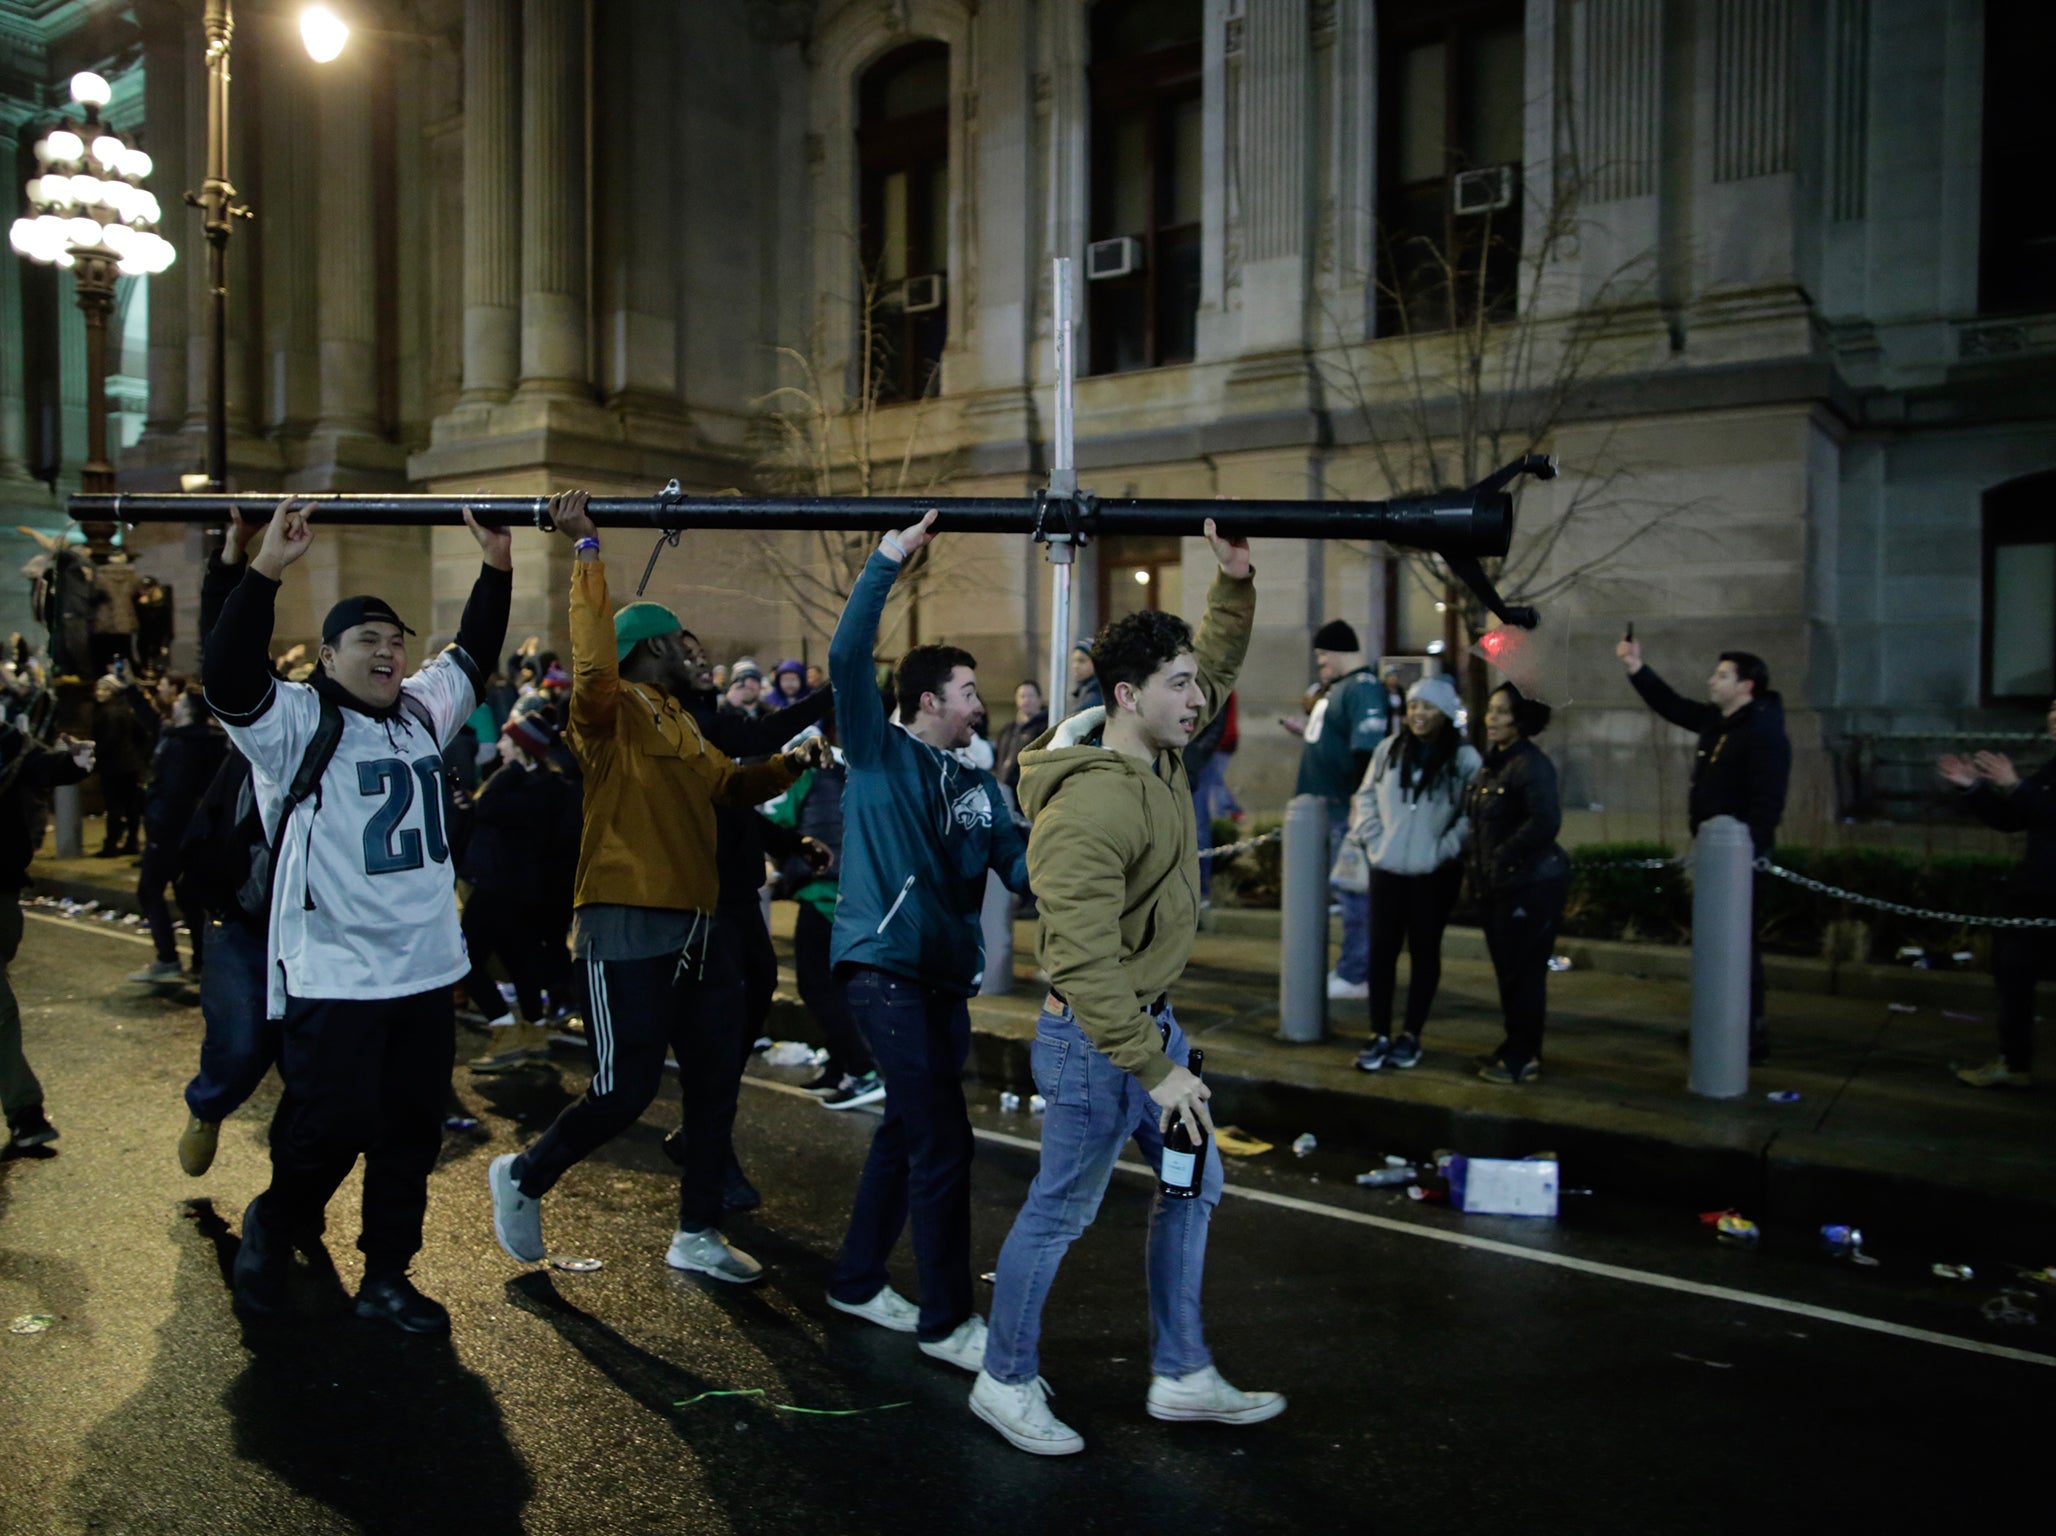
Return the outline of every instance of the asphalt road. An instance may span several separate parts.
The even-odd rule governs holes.
[[[1289,1394],[1285,1416],[1251,1428],[1160,1425],[1141,1412],[1148,1367],[1141,1245],[1150,1183],[1125,1173],[1061,1273],[1046,1322],[1043,1372],[1088,1450],[1063,1462],[1027,1457],[1001,1442],[963,1406],[970,1378],[825,1305],[824,1285],[872,1120],[825,1112],[760,1074],[745,1093],[738,1144],[768,1203],[730,1232],[771,1268],[763,1285],[737,1290],[664,1267],[676,1191],[659,1144],[677,1109],[670,1089],[632,1132],[567,1178],[544,1208],[553,1253],[605,1261],[589,1274],[513,1264],[491,1242],[484,1178],[489,1157],[523,1143],[584,1085],[580,1065],[454,1085],[477,1130],[448,1132],[416,1279],[455,1314],[451,1340],[413,1340],[336,1313],[344,1298],[304,1277],[305,1323],[245,1333],[224,1284],[240,1210],[265,1181],[264,1135],[274,1084],[227,1126],[215,1170],[189,1181],[173,1156],[200,1031],[197,1011],[122,981],[148,951],[121,932],[34,916],[12,976],[60,1140],[53,1152],[0,1162],[0,1321],[48,1315],[43,1332],[0,1334],[0,1533],[675,1532],[1536,1532],[1909,1529],[1933,1516],[1971,1530],[2046,1504],[2029,1436],[2056,1378],[2056,1291],[2008,1299],[2047,1321],[2000,1323],[1994,1277],[1951,1286],[1910,1254],[1865,1271],[1829,1262],[1798,1242],[1747,1253],[1713,1246],[1687,1211],[1576,1202],[1558,1224],[1460,1216],[1352,1185],[1360,1162],[1325,1153],[1237,1162],[1212,1230],[1208,1340],[1230,1380]],[[975,1262],[989,1268],[1035,1167],[1033,1118],[979,1107]],[[354,1178],[331,1209],[331,1245],[347,1285],[356,1278]]]

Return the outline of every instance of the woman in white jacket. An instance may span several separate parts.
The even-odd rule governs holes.
[[[1369,891],[1370,899],[1369,1041],[1354,1062],[1360,1071],[1413,1068],[1421,1057],[1420,1037],[1439,985],[1441,940],[1462,883],[1461,853],[1469,828],[1463,812],[1464,791],[1481,765],[1480,753],[1463,739],[1456,722],[1462,706],[1455,686],[1446,676],[1420,678],[1408,691],[1405,726],[1380,744],[1352,801],[1350,826],[1332,877],[1336,884]],[[1391,1035],[1397,959],[1403,942],[1412,958],[1405,1024],[1396,1039]]]

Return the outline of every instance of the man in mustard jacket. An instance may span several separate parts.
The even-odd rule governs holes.
[[[1153,1168],[1160,1168],[1172,1116],[1211,1131],[1205,1084],[1189,1070],[1188,1046],[1167,996],[1188,960],[1197,927],[1199,884],[1195,814],[1182,752],[1197,730],[1226,704],[1247,648],[1255,608],[1248,543],[1220,538],[1211,519],[1205,530],[1220,566],[1198,637],[1176,615],[1142,611],[1108,625],[1092,649],[1106,705],[1074,716],[1022,754],[1020,794],[1032,822],[1027,867],[1042,914],[1039,960],[1052,979],[1031,1052],[1037,1086],[1047,1101],[1039,1171],[1000,1256],[982,1371],[970,1396],[972,1411],[1018,1448],[1043,1456],[1075,1453],[1084,1440],[1050,1413],[1038,1371],[1040,1314],[1063,1254],[1095,1216],[1123,1144],[1132,1136]],[[1146,1410],[1159,1419],[1253,1424],[1284,1410],[1280,1394],[1240,1392],[1221,1378],[1203,1341],[1199,1303],[1207,1226],[1223,1187],[1219,1156],[1209,1137],[1196,1199],[1156,1198],[1147,1248],[1153,1361]]]
[[[734,1119],[742,1060],[743,984],[735,950],[716,921],[715,803],[746,809],[776,795],[822,756],[820,741],[760,765],[741,767],[705,741],[680,694],[711,685],[711,670],[698,641],[666,607],[642,601],[611,612],[600,543],[580,492],[553,512],[557,528],[577,541],[571,593],[573,676],[566,736],[584,773],[583,820],[575,889],[574,951],[585,964],[595,1071],[589,1087],[526,1152],[494,1158],[489,1173],[496,1238],[510,1256],[528,1263],[546,1258],[538,1202],[571,1167],[634,1123],[656,1094],[668,1044],[678,1061],[684,1106],[679,1226],[665,1258],[670,1266],[741,1284],[759,1279],[763,1267],[718,1232],[729,1131]]]

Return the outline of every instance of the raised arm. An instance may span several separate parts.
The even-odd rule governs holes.
[[[311,511],[297,510],[293,496],[279,502],[246,573],[227,596],[211,633],[205,638],[202,662],[202,688],[211,709],[227,725],[245,724],[263,712],[274,692],[269,650],[275,622],[275,600],[286,569],[304,555],[312,542]]]
[[[837,717],[840,741],[851,764],[860,767],[877,763],[882,754],[889,722],[873,676],[873,654],[883,610],[905,561],[927,543],[937,514],[931,510],[918,525],[884,536],[855,582],[830,645],[829,666],[831,681],[840,701]]]
[[[1700,734],[1716,728],[1721,718],[1719,710],[1710,703],[1689,701],[1678,694],[1646,664],[1639,664],[1628,674],[1631,685],[1654,712],[1674,725]]]
[[[504,645],[511,605],[511,533],[480,526],[467,508],[462,515],[482,550],[482,564],[460,620],[456,641],[460,664],[472,681],[475,702],[483,699],[486,679],[491,673]]]
[[[589,737],[611,732],[620,696],[616,630],[597,533],[585,511],[587,493],[577,490],[553,497],[550,510],[554,527],[576,541],[570,600],[573,663],[569,725],[580,734]]]
[[[1207,705],[1195,729],[1201,729],[1222,710],[1234,688],[1247,651],[1253,624],[1255,597],[1252,566],[1248,541],[1221,538],[1212,519],[1208,519],[1203,527],[1220,569],[1208,592],[1206,612],[1194,641],[1194,655]]]
[[[707,741],[734,758],[761,757],[780,750],[786,742],[828,717],[834,707],[834,690],[824,689],[782,710],[754,718],[714,711],[704,719],[696,714]]]

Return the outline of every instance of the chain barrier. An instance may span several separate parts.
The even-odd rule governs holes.
[[[1198,856],[1203,859],[1224,858],[1281,840],[1283,836],[1283,827],[1233,843],[1199,850]]]
[[[1796,885],[1811,892],[1894,915],[1941,923],[2009,929],[2035,929],[2056,928],[2056,918],[1972,915],[1941,912],[1854,893],[1811,878],[1777,865],[1765,856],[1754,860],[1753,869]]]

